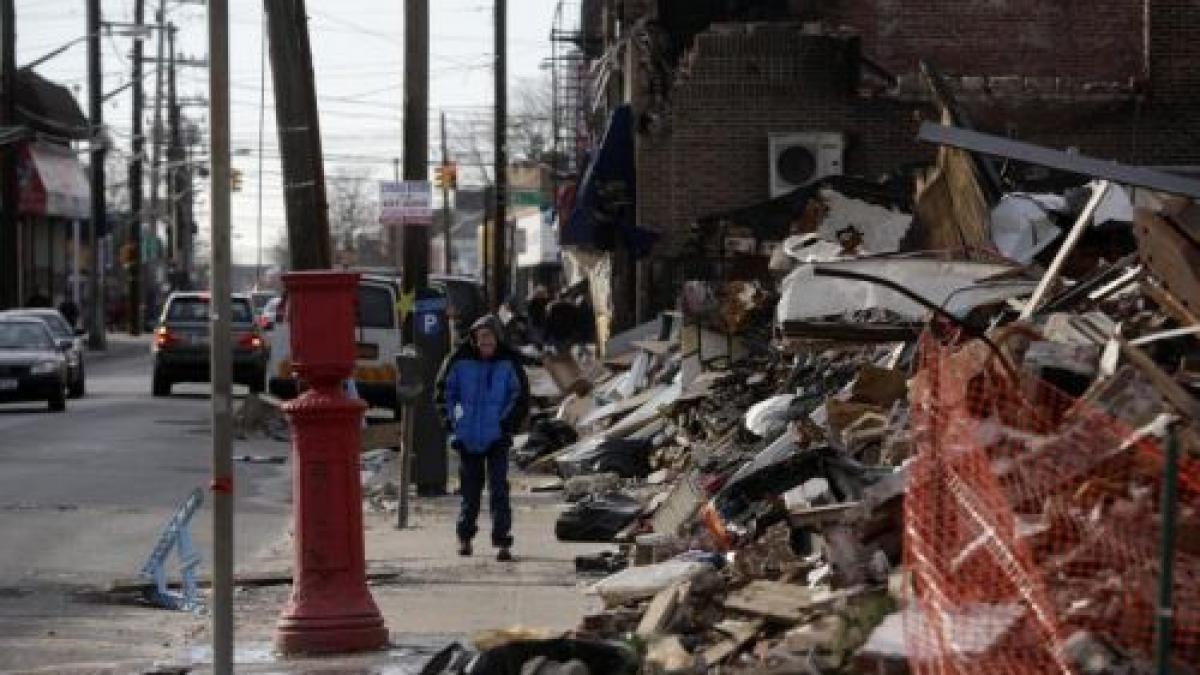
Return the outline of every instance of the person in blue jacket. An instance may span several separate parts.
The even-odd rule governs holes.
[[[451,445],[460,455],[461,507],[456,529],[460,555],[470,555],[486,476],[490,499],[489,505],[492,524],[492,543],[498,549],[497,560],[512,561],[510,549],[513,542],[511,531],[512,519],[507,476],[509,456],[513,435],[520,429],[529,411],[529,385],[518,354],[501,340],[502,331],[499,319],[489,314],[473,324],[467,337],[443,364],[436,383],[435,401],[445,427],[451,435]]]

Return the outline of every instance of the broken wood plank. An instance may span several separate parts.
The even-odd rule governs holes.
[[[709,667],[720,664],[743,648],[749,641],[753,639],[765,624],[765,620],[759,619],[749,621],[731,620],[723,621],[715,626],[716,630],[729,635],[729,637],[705,649],[702,653],[705,667]]]
[[[809,607],[818,596],[818,592],[802,586],[766,580],[757,580],[730,594],[723,605],[727,609],[765,618],[776,621],[793,624],[802,621],[806,615],[805,609]]]
[[[677,582],[658,592],[651,601],[635,632],[640,637],[647,638],[663,632],[670,626],[681,603],[686,594],[684,582]]]

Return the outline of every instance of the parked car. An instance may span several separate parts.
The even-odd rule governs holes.
[[[359,280],[355,334],[357,352],[354,373],[355,388],[359,396],[374,407],[393,408],[396,402],[396,358],[402,346],[401,331],[395,308],[401,291],[395,279],[383,275],[363,274]],[[267,384],[269,393],[284,399],[294,398],[299,391],[290,356],[290,333],[288,319],[287,299],[285,295],[271,332],[271,345]]]
[[[47,308],[25,308],[1,312],[0,316],[30,317],[42,321],[50,331],[58,347],[66,357],[68,369],[68,394],[72,399],[84,396],[86,388],[85,363],[86,343],[85,338],[86,332],[82,329],[74,329],[58,310]]]
[[[210,358],[210,295],[206,292],[175,292],[167,299],[154,335],[153,350],[154,360],[152,380],[152,395],[157,396],[169,396],[173,384],[181,382],[207,382],[211,381]],[[261,392],[264,387],[268,355],[267,345],[255,324],[251,299],[245,295],[233,295],[232,300],[233,382],[245,385],[253,392]]]
[[[66,408],[67,360],[44,322],[32,317],[5,316],[0,318],[0,401],[8,402],[45,400],[50,411],[61,412]]]

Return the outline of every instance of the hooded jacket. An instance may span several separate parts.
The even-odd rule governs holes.
[[[469,335],[444,362],[435,385],[435,403],[445,428],[453,434],[453,444],[468,453],[485,454],[496,442],[506,439],[517,432],[528,413],[529,399],[529,385],[518,354],[500,339],[503,334],[497,319],[489,314],[472,325]],[[491,360],[483,360],[475,344],[474,335],[479,328],[489,328],[498,338],[497,350]]]

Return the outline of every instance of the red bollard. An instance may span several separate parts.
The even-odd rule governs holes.
[[[366,585],[359,460],[362,418],[367,405],[345,397],[341,383],[352,374],[355,357],[354,327],[359,274],[303,271],[282,276],[287,289],[292,361],[297,374],[309,387],[300,397],[282,407],[292,425],[295,559],[292,595],[278,622],[274,645],[282,653],[334,653],[378,649],[387,645],[389,637],[382,617]]]

